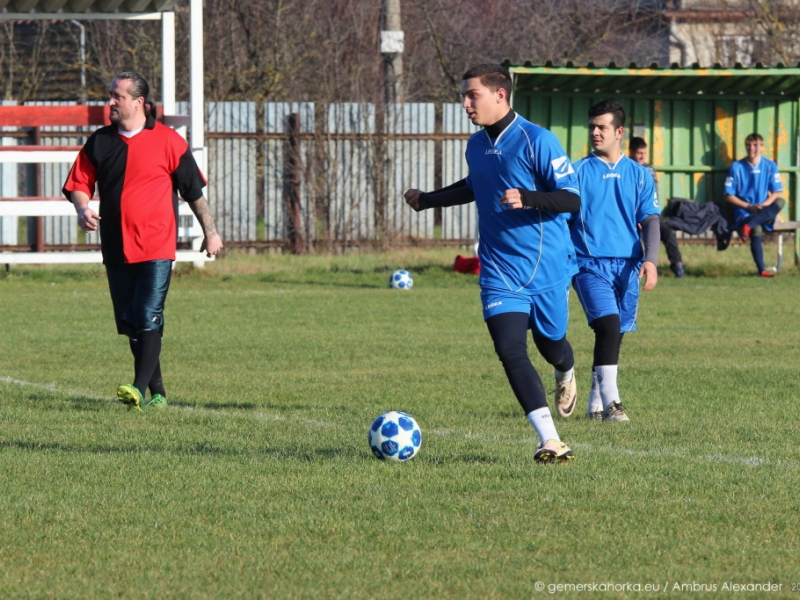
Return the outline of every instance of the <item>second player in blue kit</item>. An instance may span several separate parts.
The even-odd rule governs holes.
[[[589,129],[593,152],[575,164],[581,191],[581,210],[571,219],[571,232],[580,270],[573,278],[573,286],[595,334],[592,380],[587,417],[597,420],[624,421],[630,420],[621,402],[617,382],[619,355],[623,335],[636,329],[640,279],[645,278],[644,291],[653,290],[658,280],[656,267],[660,237],[658,200],[652,176],[646,169],[621,152],[620,142],[624,134],[625,113],[621,104],[611,100],[603,100],[589,109]]]

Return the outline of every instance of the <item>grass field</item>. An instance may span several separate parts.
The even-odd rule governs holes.
[[[800,461],[797,443],[800,388],[800,272],[789,266],[776,281],[755,278],[747,248],[735,246],[722,254],[706,247],[686,246],[687,279],[675,281],[664,266],[657,290],[642,296],[639,332],[625,337],[619,383],[631,423],[597,423],[574,417],[556,424],[578,457],[569,465],[541,466],[531,460],[537,439],[514,400],[481,319],[476,278],[451,272],[455,250],[307,257],[232,254],[200,271],[179,265],[168,300],[162,363],[171,407],[162,412],[129,413],[111,399],[118,384],[132,381],[132,361],[124,339],[115,334],[104,274],[99,267],[16,267],[0,276],[3,322],[0,354],[0,597],[63,598],[426,598],[639,597],[658,594],[671,597],[800,598],[800,528],[797,515]],[[424,439],[420,454],[407,464],[386,464],[372,458],[366,439],[371,419],[389,409],[407,410],[421,423]],[[575,349],[581,414],[585,411],[593,338],[573,293],[569,335]],[[414,271],[415,287],[410,292],[386,289],[387,274],[400,266]],[[533,360],[549,385],[553,375],[537,355]],[[766,582],[781,588],[764,594]]]

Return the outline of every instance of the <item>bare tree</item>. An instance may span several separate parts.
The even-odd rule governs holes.
[[[125,70],[133,70],[142,74],[150,84],[154,99],[159,97],[161,74],[161,46],[160,23],[151,21],[87,21],[87,95],[89,99],[101,100],[107,98],[109,83],[115,74]]]
[[[17,22],[5,21],[0,24],[2,33],[0,45],[0,71],[2,75],[2,92],[4,99],[22,102],[34,99],[54,99],[46,94],[42,94],[44,83],[50,81],[60,81],[75,65],[63,62],[65,40],[63,34],[63,27],[43,21]]]
[[[764,40],[761,50],[762,54],[756,60],[764,63],[779,62],[788,65],[796,63],[800,58],[800,20],[798,16],[798,0],[748,0],[749,10],[750,15],[755,24],[755,34]]]

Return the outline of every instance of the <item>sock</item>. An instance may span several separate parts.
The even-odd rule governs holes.
[[[593,369],[592,374],[592,381],[590,391],[589,403],[587,413],[591,413],[603,410],[603,403],[600,394],[598,380],[596,372]]]
[[[763,256],[763,251],[762,236],[752,236],[750,246],[751,252],[759,274],[766,269]]]
[[[571,368],[567,371],[563,371],[555,370],[555,377],[557,382],[567,382],[571,381],[574,374],[574,368]]]
[[[560,441],[549,407],[544,407],[527,413],[527,418],[536,431],[542,443],[550,439]]]
[[[135,378],[133,384],[144,396],[151,380],[154,371],[159,362],[161,347],[161,335],[158,331],[150,330],[142,330],[137,333],[137,337],[134,345],[135,355]]]
[[[151,396],[158,394],[166,398],[166,392],[163,383],[160,364],[160,359],[155,367],[148,386],[150,390]]]
[[[619,393],[617,385],[617,381],[618,365],[604,365],[595,367],[595,372],[597,376],[599,392],[604,409],[608,409],[614,402],[619,402]]]

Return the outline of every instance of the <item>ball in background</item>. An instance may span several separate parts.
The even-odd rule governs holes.
[[[400,269],[393,272],[390,277],[389,284],[391,288],[398,289],[410,289],[413,285],[413,277],[408,271]]]
[[[376,418],[371,425],[368,436],[371,449],[374,455],[381,460],[386,460],[404,462],[414,457],[420,449],[422,441],[422,435],[421,430],[414,418],[406,413],[398,411],[390,411]]]

